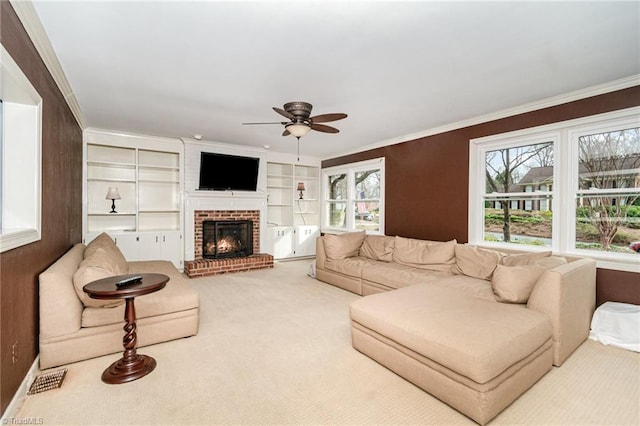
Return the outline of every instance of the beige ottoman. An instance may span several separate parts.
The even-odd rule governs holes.
[[[364,297],[352,303],[350,308],[353,347],[479,423],[484,425],[516,399],[551,369],[553,359],[550,321],[544,314],[530,310],[523,306],[498,303],[467,296],[455,290],[426,284],[422,284]]]

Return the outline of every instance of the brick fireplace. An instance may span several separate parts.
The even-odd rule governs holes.
[[[273,267],[273,255],[259,253],[260,243],[260,210],[194,210],[194,260],[185,262],[185,272],[190,278],[233,272],[238,272]],[[212,221],[226,221],[230,222],[251,221],[253,250],[249,250],[254,254],[247,256],[215,259],[202,256],[204,252],[203,223]]]

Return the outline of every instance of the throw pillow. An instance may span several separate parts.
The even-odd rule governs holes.
[[[101,249],[105,250],[102,254],[104,258],[112,263],[116,275],[124,274],[128,274],[128,265],[126,260],[112,238],[107,234],[103,232],[88,244],[85,249],[84,254],[85,259],[92,257],[96,250]]]
[[[361,256],[380,261],[391,262],[392,258],[395,238],[389,236],[375,235],[368,235],[365,239],[360,249],[360,256]]]
[[[125,302],[122,300],[107,300],[93,299],[86,293],[83,290],[84,285],[88,284],[96,280],[111,277],[119,274],[115,272],[114,266],[107,256],[105,249],[101,248],[96,248],[91,256],[83,260],[80,264],[77,271],[73,274],[73,284],[77,295],[85,307],[110,307],[117,306]]]
[[[455,239],[447,242],[439,242],[407,238],[396,236],[394,244],[393,257],[394,262],[418,268],[440,271],[449,271],[451,267],[455,262],[455,246],[457,242]]]
[[[503,255],[496,251],[472,246],[465,244],[457,244],[455,247],[455,254],[456,262],[451,271],[456,274],[461,274],[485,280],[489,280]]]
[[[515,254],[504,256],[501,260],[500,264],[507,266],[528,265],[534,263],[539,260],[547,257],[551,256],[552,251],[544,251],[546,252],[531,253],[527,253]]]
[[[328,259],[333,260],[359,256],[358,255],[366,235],[364,230],[359,232],[352,232],[335,235],[329,234],[324,234],[325,242],[325,251]]]
[[[501,302],[514,303],[526,303],[539,278],[543,275],[544,272],[550,269],[567,263],[565,258],[557,256],[543,258],[532,264],[512,266],[497,265],[492,277],[492,287],[497,300]]]

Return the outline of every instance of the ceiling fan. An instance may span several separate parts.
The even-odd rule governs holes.
[[[285,126],[282,136],[292,135],[298,139],[298,158],[299,159],[299,139],[311,130],[327,133],[339,133],[338,129],[321,123],[332,122],[346,118],[348,114],[340,113],[335,113],[323,114],[311,117],[312,104],[305,102],[295,101],[284,104],[283,108],[273,107],[274,111],[291,121],[285,122],[264,122],[242,123],[244,125],[267,124],[280,124]]]

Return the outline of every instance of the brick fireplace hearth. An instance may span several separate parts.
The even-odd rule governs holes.
[[[238,272],[273,267],[273,256],[269,254],[259,253],[260,241],[260,210],[194,210],[194,261],[185,261],[185,272],[190,278],[206,276],[231,272]],[[203,222],[212,220],[221,221],[233,221],[248,220],[252,221],[253,245],[253,254],[249,256],[220,259],[203,258]]]

